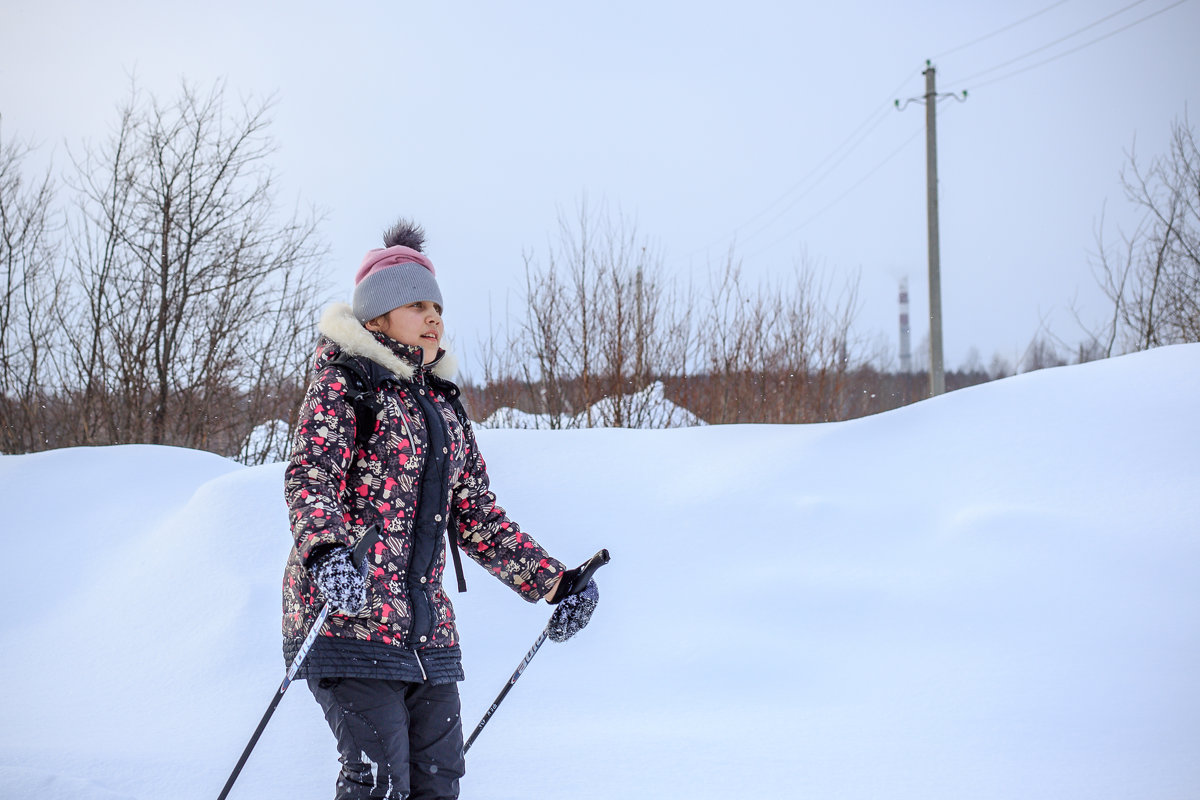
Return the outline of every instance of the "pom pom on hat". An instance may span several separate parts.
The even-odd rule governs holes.
[[[433,263],[419,250],[424,244],[424,232],[420,227],[404,219],[383,234],[386,247],[369,250],[356,273],[352,307],[356,318],[363,323],[410,303],[421,301],[432,301],[442,308],[443,302]]]
[[[384,247],[402,246],[407,247],[419,252],[423,252],[425,233],[422,227],[406,219],[400,219],[397,223],[383,233]]]

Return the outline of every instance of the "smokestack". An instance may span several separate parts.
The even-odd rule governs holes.
[[[911,372],[911,358],[910,335],[911,331],[909,318],[908,282],[906,277],[901,279],[899,291],[900,315],[899,323],[900,339],[899,349],[900,359],[900,371],[906,374]]]

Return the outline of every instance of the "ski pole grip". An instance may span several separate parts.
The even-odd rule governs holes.
[[[575,582],[576,586],[586,586],[591,579],[592,575],[602,566],[610,562],[610,555],[608,549],[602,549],[580,567],[580,572]]]
[[[610,558],[607,549],[602,549],[577,568],[567,570],[560,574],[553,599],[547,598],[548,603],[556,605],[567,597],[581,592],[587,587],[592,575],[600,567],[609,562]]]
[[[383,539],[380,527],[377,523],[364,534],[354,548],[351,555],[351,560],[356,568],[361,569],[372,548]]]

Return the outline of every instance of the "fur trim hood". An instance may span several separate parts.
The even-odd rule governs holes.
[[[380,341],[357,320],[349,304],[342,302],[330,305],[323,313],[318,326],[319,332],[346,353],[366,358],[393,372],[396,376],[405,381],[411,380],[416,372],[416,365],[403,358]],[[453,355],[443,349],[436,360],[429,367],[432,374],[451,382],[457,373],[457,362]]]

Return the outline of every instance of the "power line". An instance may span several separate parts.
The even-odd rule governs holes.
[[[889,95],[888,99],[878,105],[877,110],[873,111],[847,136],[834,148],[815,164],[807,173],[761,210],[734,228],[723,238],[714,240],[680,257],[686,259],[708,250],[717,245],[736,239],[738,233],[760,219],[799,189],[809,183],[813,176],[826,169],[815,181],[779,213],[744,239],[749,240],[757,237],[772,225],[847,159],[889,115],[891,99],[921,70],[917,69],[905,77]]]
[[[869,179],[896,157],[923,132],[923,126],[917,128],[913,133],[851,186],[826,205],[806,218],[783,235],[762,248],[748,255],[747,258],[752,258],[774,248],[783,241],[792,236],[839,203]]]
[[[872,112],[847,136],[821,159],[803,176],[762,209],[735,227],[722,239],[715,240],[680,257],[685,259],[707,251],[717,244],[737,239],[738,234],[763,218],[782,203],[787,203],[778,212],[741,239],[741,243],[756,239],[771,228],[841,166],[871,135],[883,122],[887,115],[886,110]],[[1078,36],[1148,1],[1136,0],[1131,3],[1066,35],[961,80],[960,84],[1000,70]],[[1177,1],[1130,23],[1071,49],[976,85],[976,89],[1047,64],[1111,37],[1188,1]],[[895,157],[917,136],[919,130],[842,194],[768,245],[758,250],[756,254],[771,249],[806,226],[841,201]],[[1068,0],[1059,0],[1040,10],[982,36],[943,52],[938,57],[960,51],[1026,23],[1064,4]],[[907,76],[892,93],[893,97],[918,71]]]
[[[1162,8],[1134,21],[1085,43],[1046,59],[994,78],[987,80],[971,88],[977,89],[1015,76],[1052,62],[1116,35],[1120,33],[1187,2],[1189,0],[1177,0],[1177,2]]]
[[[935,61],[950,54],[960,51],[1012,29],[1068,2],[1068,0],[1058,0],[1058,1],[1034,13],[992,32],[933,56],[931,60]]]
[[[923,125],[912,132],[904,141],[880,161],[874,165],[856,181],[835,198],[765,246],[746,255],[747,258],[753,258],[773,249],[778,245],[797,233],[845,199],[903,152],[924,130]],[[756,236],[764,231],[814,188],[813,186],[749,238]],[[818,179],[817,184],[829,174],[849,155],[849,150]],[[951,99],[950,95],[938,96],[938,102]],[[870,129],[863,134],[863,138],[878,126],[879,120]],[[896,89],[902,88],[909,78],[907,78]]]
[[[768,229],[807,196],[843,163],[889,115],[886,108],[880,111],[876,120],[859,136],[857,141],[815,179],[809,187],[795,197],[771,219],[759,228],[742,239],[742,243],[752,240]],[[812,176],[828,158],[810,172],[807,176]]]
[[[1136,1],[1093,22],[1078,29],[1073,32],[1026,52],[1016,57],[961,79],[961,84],[1011,65],[1050,48],[1067,40],[1075,37],[1147,1],[1148,0],[1134,0]]]

